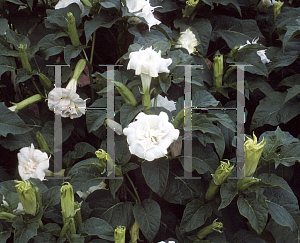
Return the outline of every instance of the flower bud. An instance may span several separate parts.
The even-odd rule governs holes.
[[[221,228],[222,230],[223,224],[221,222],[217,222],[217,219],[215,219],[211,225],[207,226],[199,231],[197,234],[197,236],[200,240],[207,236],[209,234],[214,233],[212,232],[216,231],[220,233],[222,233]]]
[[[89,0],[81,0],[81,1],[85,7],[86,6],[93,8],[92,7],[92,5]]]
[[[13,218],[17,216],[11,213],[5,212],[0,212],[0,219],[3,220],[8,220]]]
[[[40,132],[37,132],[36,137],[37,140],[42,152],[45,152],[49,154],[50,152],[50,150],[45,140]]]
[[[74,205],[75,215],[74,219],[75,218],[77,224],[77,228],[78,226],[79,228],[82,223],[81,208],[81,203],[75,202]]]
[[[102,167],[106,168],[107,154],[103,149],[100,149],[95,152],[95,153],[97,157],[98,158],[100,163]]]
[[[114,237],[115,243],[125,243],[125,239],[126,227],[122,226],[118,226],[115,230],[114,233]]]
[[[213,178],[205,195],[205,199],[209,201],[212,200],[219,190],[219,188],[224,181],[225,183],[225,181],[230,174],[234,166],[230,166],[230,163],[228,159],[227,162],[228,163],[221,161],[221,163],[213,176]]]
[[[278,2],[273,4],[273,11],[274,23],[278,15],[281,11],[281,8],[284,3],[285,2],[278,1]]]
[[[18,112],[20,110],[24,108],[41,100],[42,100],[42,98],[40,94],[35,94],[37,95],[34,95],[18,103],[13,103],[13,106],[9,107],[8,109],[9,109],[14,112]]]
[[[131,238],[130,243],[137,243],[137,241],[140,241],[139,234],[139,224],[138,226],[137,221],[135,221],[130,230],[130,236]]]
[[[257,138],[253,131],[253,136],[254,140],[248,137],[246,138],[249,139],[245,142],[244,146],[245,156],[245,164],[244,177],[252,177],[255,172],[260,158],[264,147],[266,143],[266,141],[264,141],[264,138],[258,145],[257,142]]]
[[[214,86],[216,87],[220,87],[222,86],[223,70],[223,55],[221,54],[219,55],[215,55],[214,60],[213,66],[214,72]]]
[[[35,192],[31,185],[30,181],[14,181],[18,184],[15,187],[19,197],[21,203],[24,209],[24,210],[27,214],[36,215],[37,207],[36,193]]]
[[[78,34],[76,27],[76,23],[75,18],[71,12],[70,11],[67,15],[68,19],[68,28],[69,36],[71,40],[73,46],[76,47],[80,46],[81,43],[80,42]]]
[[[235,58],[238,53],[238,49],[239,49],[241,45],[238,45],[234,47],[230,52],[227,57],[230,58],[235,59]]]
[[[32,188],[35,194],[36,200],[36,215],[42,208],[42,202],[38,186],[32,183],[31,186],[32,184]]]
[[[21,61],[23,68],[27,69],[30,73],[32,71],[31,66],[28,59],[26,51],[27,47],[26,43],[24,46],[24,44],[20,44],[19,47],[19,53]]]
[[[39,79],[41,83],[45,88],[49,90],[53,88],[53,84],[52,83],[48,77],[42,73],[38,73]]]
[[[80,59],[77,63],[74,71],[72,79],[75,79],[77,81],[79,77],[85,68],[86,64],[86,60],[84,59]]]
[[[262,181],[260,179],[256,178],[252,177],[254,178],[240,179],[237,181],[237,187],[240,192],[242,192],[247,189],[251,186],[258,183],[260,181]]]
[[[119,82],[114,81],[116,82],[114,82],[116,88],[119,93],[123,98],[125,102],[134,106],[138,105],[137,104],[137,102],[133,94],[123,83]]]
[[[185,10],[182,10],[183,16],[184,17],[190,17],[190,16],[196,7],[199,1],[200,0],[188,0],[190,1],[186,1],[186,5]]]

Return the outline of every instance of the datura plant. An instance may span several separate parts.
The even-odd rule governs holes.
[[[300,219],[299,203],[300,197],[300,81],[300,4],[298,0],[209,0],[62,0],[50,1],[8,0],[0,2],[0,150],[0,242],[29,243],[33,242],[64,243],[72,242],[89,243],[96,242],[141,243],[228,243],[243,242],[290,243],[299,241]]]

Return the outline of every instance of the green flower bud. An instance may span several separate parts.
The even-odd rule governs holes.
[[[228,55],[228,59],[229,58],[235,59],[235,58],[238,53],[238,49],[239,49],[241,45],[238,45],[236,46],[232,49]]]
[[[27,45],[21,44],[19,46],[19,53],[21,61],[23,68],[27,69],[30,73],[32,71],[31,66],[28,59],[26,51],[27,47]]]
[[[13,106],[9,107],[8,109],[9,109],[14,112],[18,112],[20,110],[24,108],[41,100],[42,100],[42,98],[40,94],[35,94],[37,95],[34,95],[18,103],[13,103]]]
[[[74,203],[75,215],[75,219],[78,227],[80,227],[80,226],[82,223],[81,208],[81,203],[76,202]]]
[[[68,28],[69,36],[71,40],[73,46],[76,47],[80,46],[81,45],[78,34],[76,27],[76,23],[75,18],[71,12],[70,11],[67,15],[68,19]]]
[[[64,236],[67,235],[76,234],[76,230],[74,218],[72,217],[70,218],[68,218],[64,224],[62,229],[60,233],[60,238],[66,237]]]
[[[35,194],[36,200],[36,215],[42,208],[42,202],[39,190],[39,188],[37,187],[38,186],[32,183],[31,186],[32,184],[32,188]]]
[[[92,5],[89,0],[81,0],[81,2],[82,2],[84,6],[92,7]]]
[[[4,220],[8,220],[13,218],[17,216],[11,213],[5,212],[0,212],[0,219]]]
[[[257,142],[257,138],[253,131],[253,136],[254,140],[248,137],[246,138],[249,139],[245,142],[244,146],[245,156],[245,164],[244,177],[252,177],[255,172],[264,147],[266,143],[266,141],[264,141],[264,138],[258,145]]]
[[[49,90],[53,88],[53,84],[52,83],[48,77],[42,73],[38,73],[39,79],[41,83],[45,88]]]
[[[205,195],[205,199],[209,201],[213,199],[214,197],[218,192],[221,185],[227,178],[231,173],[231,172],[234,167],[235,166],[230,166],[230,163],[228,159],[227,162],[228,163],[221,161],[221,163],[213,176],[213,178]]]
[[[273,4],[273,13],[274,23],[278,15],[281,11],[281,8],[284,3],[284,2],[279,1]]]
[[[207,226],[199,231],[197,234],[197,236],[200,240],[204,238],[209,234],[214,233],[212,232],[216,231],[220,233],[222,233],[221,228],[222,230],[223,224],[221,222],[217,222],[217,218],[211,225]]]
[[[86,60],[84,59],[80,59],[76,65],[73,75],[72,79],[76,79],[76,81],[77,81],[79,77],[85,68],[86,64]]]
[[[117,90],[123,98],[125,101],[125,102],[134,106],[138,105],[137,104],[137,102],[132,92],[123,84],[119,82],[117,82],[115,81],[114,83]]]
[[[36,215],[37,209],[37,205],[36,194],[30,182],[31,181],[14,181],[18,184],[15,187],[19,197],[21,203],[24,209],[24,210],[27,214]]]
[[[256,178],[252,177],[254,178],[241,179],[241,177],[237,182],[237,187],[240,192],[242,192],[247,189],[251,186],[258,183],[260,181],[262,181],[260,179]]]
[[[130,243],[135,243],[139,241],[140,241],[139,234],[139,224],[138,226],[137,221],[135,221],[130,230],[130,236],[131,238]]]
[[[223,70],[223,55],[221,54],[219,55],[215,55],[214,58],[213,68],[214,70],[214,86],[216,87],[220,87],[222,86]]]
[[[187,2],[186,0],[186,5],[185,10],[182,10],[183,16],[184,17],[190,17],[190,16],[195,9],[197,5],[199,2],[199,0],[188,0]]]
[[[50,152],[50,150],[45,140],[40,132],[37,132],[36,137],[37,140],[42,152],[45,152],[49,154]]]
[[[125,239],[126,227],[122,226],[119,226],[115,229],[114,236],[115,243],[125,243]]]
[[[106,168],[107,154],[103,149],[100,149],[95,152],[95,153],[97,157],[98,158],[100,163],[102,167]]]

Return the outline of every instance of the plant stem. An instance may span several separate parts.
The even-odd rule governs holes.
[[[46,98],[41,92],[37,86],[34,80],[32,79],[33,84],[35,87],[37,91],[41,96],[42,98]]]
[[[132,181],[127,173],[126,172],[126,177],[127,177],[132,187],[133,188],[136,195],[139,203],[141,203],[141,201],[138,194],[136,189]]]
[[[93,34],[92,45],[91,50],[90,63],[92,66],[94,52],[95,42],[96,36],[96,32],[95,30]]]
[[[137,204],[138,201],[134,194],[132,193],[125,183],[123,183],[123,185],[125,188],[130,194],[134,199],[136,202]]]

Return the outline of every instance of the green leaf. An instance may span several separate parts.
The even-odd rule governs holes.
[[[42,232],[38,232],[34,239],[34,243],[52,243],[56,242],[56,240],[55,236],[49,233]]]
[[[290,193],[293,193],[292,189],[290,187],[286,181],[281,177],[274,174],[270,174],[265,173],[258,175],[258,178],[262,180],[263,183],[268,184],[272,187],[280,188],[285,190]]]
[[[209,111],[209,114],[207,114],[208,119],[212,122],[216,122],[220,123],[220,124],[234,132],[236,132],[236,125],[231,119],[227,113],[225,113],[218,111],[211,111],[213,110]]]
[[[20,200],[15,187],[16,184],[14,180],[8,180],[10,181],[5,181],[0,183],[0,193],[4,196],[6,201],[7,201],[9,205],[12,209],[16,209]]]
[[[207,218],[211,216],[212,212],[212,208],[210,204],[204,204],[202,200],[201,202],[199,199],[194,199],[194,200],[187,204],[183,214],[180,226],[180,230],[182,233],[187,232],[189,232],[202,226],[205,222]]]
[[[111,208],[113,208],[116,204],[120,203],[120,199],[119,201],[118,197],[114,198],[109,190],[96,190],[87,197],[86,201],[89,205],[90,208],[94,210],[93,211],[91,215],[94,217],[101,218],[102,214]],[[98,199],[101,198],[101,200]]]
[[[220,191],[221,199],[221,203],[218,209],[219,210],[228,206],[232,201],[238,193],[238,190],[236,185],[237,184],[230,180],[229,179],[228,183],[223,183],[221,186]]]
[[[46,211],[48,210],[49,211],[53,210],[53,207],[59,203],[61,198],[60,195],[60,191],[61,187],[59,186],[56,186],[49,188],[47,191],[42,194],[42,196],[43,210]]]
[[[238,11],[241,17],[242,15],[241,10],[239,4],[237,0],[213,0],[213,4],[214,3],[225,5],[231,4],[235,6]]]
[[[84,29],[86,37],[86,43],[87,43],[92,33],[98,29],[98,28],[102,27],[106,28],[110,28],[114,23],[121,19],[120,17],[115,17],[105,12],[100,12],[98,15],[91,20],[89,21],[85,21],[84,25]]]
[[[90,187],[98,185],[102,182],[103,182],[104,179],[100,177],[102,175],[101,174],[98,169],[97,169],[94,167],[87,167],[85,168],[81,168],[81,170],[71,179],[70,183],[72,184],[74,191],[83,191],[83,192],[87,191]]]
[[[247,243],[267,243],[266,241],[259,237],[255,234],[249,231],[244,229],[241,229],[233,235],[233,238],[232,243],[242,243],[240,242]]]
[[[219,103],[210,93],[205,90],[200,90],[202,91],[197,91],[193,93],[192,102],[193,100],[193,107],[197,108],[201,108],[216,107]]]
[[[89,143],[83,142],[78,142],[74,147],[74,151],[68,151],[66,154],[63,158],[63,163],[67,165],[68,166],[72,165],[75,160],[83,157],[87,154],[90,153],[95,154],[96,149],[91,145]]]
[[[0,144],[5,148],[10,150],[11,151],[21,148],[25,147],[29,147],[31,143],[34,143],[34,137],[32,132],[26,132],[28,133],[13,135],[14,134],[9,134],[5,137],[1,136],[0,139]]]
[[[158,203],[151,199],[145,199],[142,203],[138,203],[133,207],[133,211],[134,217],[138,224],[143,234],[149,242],[152,242],[158,231],[160,226],[161,214],[161,212],[160,207]]]
[[[7,38],[7,42],[13,44],[16,50],[19,50],[19,45],[22,44],[27,45],[27,48],[29,48],[30,44],[30,40],[24,35],[18,34],[10,29],[8,29],[6,33]]]
[[[7,71],[14,71],[16,69],[16,65],[15,60],[13,57],[10,57],[0,56],[0,76]]]
[[[162,197],[165,192],[168,179],[169,169],[169,161],[165,158],[163,157],[150,162],[148,161],[144,161],[141,166],[142,172],[146,182],[149,187],[156,193],[161,197]]]
[[[0,105],[0,135],[4,136],[6,137],[8,133],[17,134],[23,134],[29,131],[30,130],[26,125],[22,119],[16,114],[8,109],[4,104],[4,102],[1,102]]]
[[[129,124],[139,112],[141,112],[144,108],[145,107],[141,105],[136,107],[130,104],[125,103],[121,108],[120,115],[120,121],[123,128],[126,128]]]
[[[1,18],[0,21],[0,35],[2,35],[6,32],[9,27],[8,24],[8,20],[5,18]]]
[[[151,5],[152,7],[157,6],[162,6],[160,7],[155,9],[155,11],[157,11],[161,13],[164,13],[174,11],[179,8],[177,4],[171,0],[162,0],[164,1],[156,0],[151,0]]]
[[[130,160],[131,156],[131,154],[129,150],[127,141],[127,137],[123,135],[124,136],[119,137],[120,140],[115,139],[115,156],[117,160],[118,164],[123,165],[124,165]]]
[[[287,89],[288,92],[286,96],[285,101],[286,102],[291,99],[295,97],[300,95],[300,85],[294,85],[296,86],[291,87],[293,88]]]
[[[107,117],[106,110],[92,110],[88,109],[86,113],[86,120],[87,128],[89,133],[93,131],[96,131],[104,122]]]
[[[101,219],[103,219],[112,226],[114,230],[117,226],[121,225],[126,227],[126,229],[129,229],[132,224],[134,223],[133,208],[132,203],[127,201],[123,202],[120,202],[107,209],[101,216]]]
[[[71,11],[76,21],[76,26],[77,26],[81,23],[81,19],[80,16],[82,12],[78,5],[79,4],[73,3],[64,8],[56,9],[47,9],[46,11],[47,15],[47,19],[50,23],[55,24],[61,27],[66,30],[68,29],[68,19],[67,14]]]
[[[266,225],[268,217],[268,207],[266,203],[266,197],[260,194],[258,194],[258,198],[256,200],[256,195],[253,191],[253,193],[249,193],[246,197],[240,195],[237,201],[237,206],[238,204],[239,211],[242,215],[248,219],[253,229],[259,234],[263,231]]]
[[[12,229],[11,228],[7,228],[3,229],[1,224],[0,227],[0,242],[4,242],[2,243],[9,242],[7,241],[9,237],[10,239]]]
[[[17,75],[15,81],[16,85],[17,84],[21,82],[23,82],[29,79],[34,75],[30,73],[27,69],[23,68],[17,70]]]
[[[105,220],[97,218],[92,217],[84,222],[82,224],[80,227],[80,232],[85,233],[89,235],[97,235],[99,238],[111,241],[114,241],[114,231],[113,229]]]
[[[171,78],[168,73],[159,73],[159,83],[161,88],[164,93],[168,93],[167,92],[171,85]]]
[[[77,57],[81,52],[84,49],[89,47],[85,46],[81,46],[83,45],[76,47],[75,47],[72,45],[67,45],[64,49],[64,59],[66,63],[66,64],[70,65],[70,60]]]
[[[290,40],[295,36],[300,34],[300,18],[299,18],[292,21],[287,25],[285,27],[287,30],[284,36],[283,43],[283,47],[285,47],[286,43]]]
[[[14,242],[17,243],[26,243],[32,238],[37,235],[37,229],[39,228],[39,224],[36,222],[29,222],[25,223],[22,218],[17,218],[12,224],[15,229],[14,236]]]
[[[286,166],[290,166],[294,165],[296,161],[300,162],[300,142],[296,143],[283,145],[280,150],[280,152],[278,158],[275,158],[275,168],[280,164],[282,164]]]
[[[282,93],[276,91],[271,93],[259,102],[259,105],[257,106],[252,118],[250,130],[253,130],[266,124],[269,124],[273,126],[277,126],[281,123],[286,123],[300,113],[300,100],[296,98],[290,100],[284,103],[286,97],[286,93]]]
[[[279,86],[283,86],[294,87],[294,86],[299,84],[300,74],[295,74],[293,75],[283,79],[278,85]]]
[[[57,34],[49,34],[44,37],[39,41],[38,45],[45,56],[45,59],[48,60],[50,56],[52,56],[56,55],[60,53],[64,50],[65,44],[64,40],[60,38],[61,39],[55,39],[56,35]]]
[[[123,179],[121,178],[117,179],[110,179],[109,182],[109,188],[113,196],[114,198],[115,196],[115,195],[119,188],[121,187],[123,183]]]

